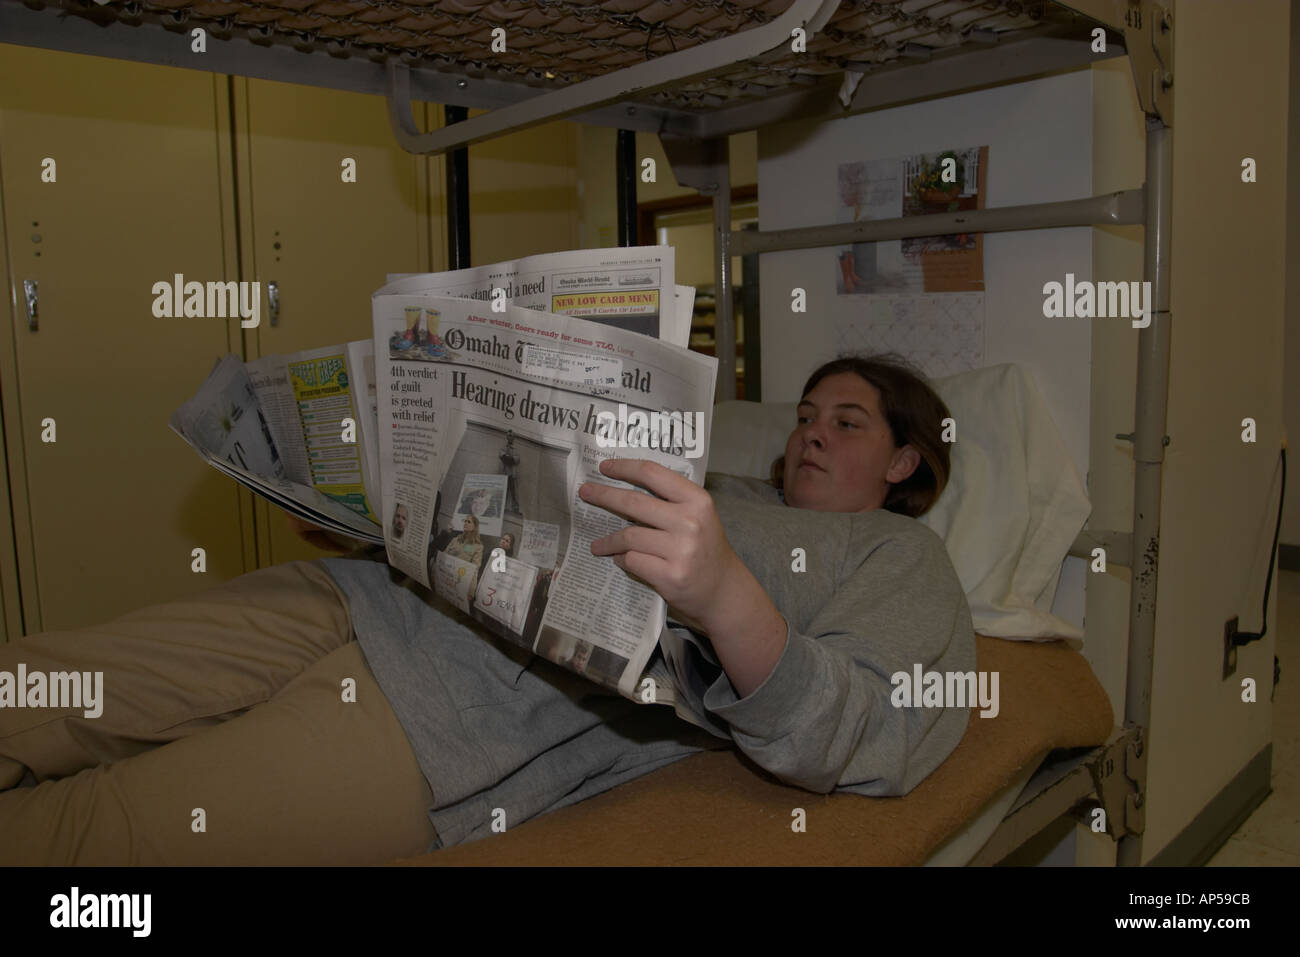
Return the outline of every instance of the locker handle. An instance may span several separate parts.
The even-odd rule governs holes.
[[[29,325],[29,331],[37,332],[39,327],[38,318],[38,280],[23,280],[24,293]]]
[[[273,328],[278,326],[279,312],[279,290],[277,281],[269,281],[267,285],[268,287],[268,297],[270,309],[270,324]]]

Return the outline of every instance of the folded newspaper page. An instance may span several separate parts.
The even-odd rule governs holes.
[[[246,364],[248,372],[286,466],[286,477],[299,484],[307,485],[378,524],[378,503],[370,500],[366,491],[379,489],[377,438],[374,433],[375,409],[373,343],[358,342],[286,355],[270,355]]]
[[[695,289],[674,284],[676,251],[670,246],[643,246],[581,250],[535,255],[511,261],[441,273],[417,274],[389,274],[384,291],[390,294],[420,293],[477,300],[486,304],[523,306],[531,309],[575,316],[687,347]]]
[[[271,425],[264,413],[243,362],[233,355],[227,355],[217,361],[198,393],[174,412],[169,423],[171,427],[210,461],[239,467],[270,479],[286,477],[286,466],[280,455],[278,444],[273,440]]]
[[[598,463],[609,457],[647,458],[703,485],[717,360],[607,325],[499,303],[409,293],[410,279],[388,284],[372,297],[382,499],[389,562],[504,637],[633,700],[647,701],[641,679],[665,621],[665,602],[656,592],[590,550],[590,543],[628,525],[626,520],[581,500],[576,491],[586,481],[634,488],[602,475]]]
[[[247,365],[232,354],[220,359],[198,393],[173,414],[169,425],[210,464],[298,516],[338,534],[382,544],[377,495],[380,488],[375,413],[373,340],[285,356],[271,355]]]

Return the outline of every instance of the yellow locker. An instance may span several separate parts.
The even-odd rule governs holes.
[[[231,216],[222,213],[231,196],[226,79],[213,74],[0,44],[0,170],[8,260],[9,334],[0,346],[6,440],[23,613],[27,632],[75,628],[198,590],[245,570],[240,515],[242,493],[233,482],[208,467],[166,426],[170,412],[191,395],[216,358],[230,348],[233,319],[155,318],[153,285],[179,274],[198,281],[236,280]],[[28,281],[37,284],[37,322],[29,323],[24,292]],[[194,548],[206,549],[206,574],[191,571]]]
[[[244,262],[253,264],[245,278],[275,284],[280,310],[274,321],[266,308],[259,328],[246,332],[248,357],[291,352],[371,337],[370,295],[385,282],[386,272],[429,272],[432,267],[427,175],[431,160],[406,153],[394,142],[383,97],[268,81],[234,78],[237,158]],[[289,528],[282,510],[258,500],[259,565],[325,555],[299,538]]]
[[[12,524],[7,514],[0,512],[0,644],[23,634],[17,570],[17,556]],[[0,417],[0,501],[7,502],[11,500],[8,478],[7,457],[5,450],[5,431],[2,417]],[[0,255],[0,284],[7,283],[7,271],[4,257]],[[0,209],[3,205],[3,190],[0,188]],[[6,377],[0,368],[0,381]],[[4,396],[0,393],[0,407]],[[0,224],[0,236],[4,230]]]

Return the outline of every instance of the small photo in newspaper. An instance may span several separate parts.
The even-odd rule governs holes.
[[[459,432],[437,495],[428,560],[428,574],[435,591],[499,636],[532,651],[571,532],[566,492],[571,449],[454,412],[448,418],[450,433]],[[500,472],[478,471],[494,462]]]
[[[501,536],[506,500],[508,476],[503,474],[468,474],[463,477],[461,490],[453,520],[454,525],[460,526],[471,515],[478,519],[481,534]]]

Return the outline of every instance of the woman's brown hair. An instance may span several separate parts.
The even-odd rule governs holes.
[[[895,448],[910,445],[919,452],[921,461],[911,475],[901,482],[892,484],[882,507],[887,510],[915,518],[921,516],[936,503],[950,476],[950,447],[941,439],[942,421],[950,416],[949,409],[920,372],[897,353],[843,356],[826,363],[813,372],[802,389],[802,400],[827,376],[843,373],[854,373],[875,387],[879,392],[881,410],[890,428]],[[771,480],[777,489],[783,488],[784,458],[783,454],[772,463]]]

